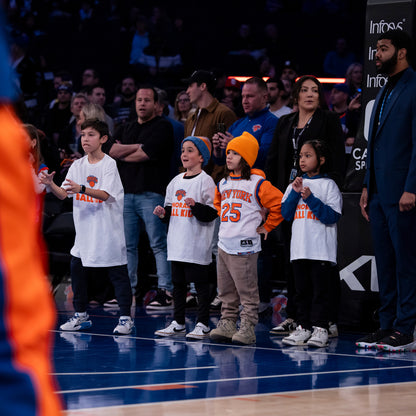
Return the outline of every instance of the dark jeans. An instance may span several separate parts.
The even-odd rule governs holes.
[[[117,299],[120,309],[120,316],[130,316],[131,312],[132,296],[132,292],[127,269],[127,265],[121,265],[119,266],[106,267],[110,281],[114,287],[116,299]],[[76,257],[71,257],[71,271],[72,289],[74,294],[73,303],[76,312],[85,312],[88,305],[88,276],[93,268],[83,266],[80,258]]]
[[[180,324],[185,324],[185,318],[186,300],[188,288],[188,283],[194,282],[197,293],[198,305],[198,311],[197,322],[201,322],[208,327],[209,321],[210,297],[209,272],[210,266],[190,263],[171,261],[172,273],[174,308],[174,319]]]
[[[296,292],[297,318],[297,324],[299,324],[305,329],[311,330],[312,326],[316,326],[328,329],[330,309],[330,280],[332,276],[331,270],[332,266],[329,262],[314,260],[297,260],[292,262]]]

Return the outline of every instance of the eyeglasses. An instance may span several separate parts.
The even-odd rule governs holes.
[[[182,99],[177,99],[177,102],[188,102],[191,100],[189,98],[186,98]]]

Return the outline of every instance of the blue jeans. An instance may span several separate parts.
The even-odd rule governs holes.
[[[124,199],[124,226],[127,250],[128,272],[133,293],[135,294],[137,283],[138,253],[138,247],[140,231],[140,218],[144,224],[155,259],[158,278],[158,287],[169,291],[173,288],[171,275],[170,264],[167,260],[167,226],[156,216],[153,213],[154,208],[158,205],[164,206],[164,197],[159,194],[151,192],[143,192],[139,194],[125,194]]]

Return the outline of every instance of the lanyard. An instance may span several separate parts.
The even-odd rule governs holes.
[[[393,88],[387,96],[387,93],[384,95],[382,103],[379,114],[378,123],[379,126],[380,124],[381,119],[385,104],[389,101],[393,92]]]
[[[292,137],[292,141],[294,152],[294,165],[292,166],[296,167],[296,165],[298,157],[298,147],[300,138],[306,129],[308,128],[313,116],[313,114],[309,119],[305,125],[299,132],[296,136],[296,133],[297,129],[295,125]]]

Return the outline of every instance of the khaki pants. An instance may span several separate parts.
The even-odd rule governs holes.
[[[221,319],[230,319],[237,322],[240,302],[243,307],[240,315],[241,319],[250,323],[256,325],[258,321],[258,313],[259,297],[257,271],[257,265],[258,253],[246,255],[231,255],[218,248],[217,270],[218,282],[218,293],[222,302],[221,315]]]

